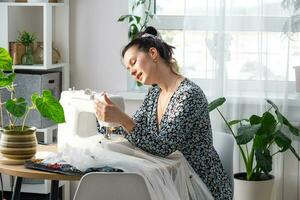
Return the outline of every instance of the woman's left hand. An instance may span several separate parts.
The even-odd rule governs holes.
[[[108,97],[107,94],[104,94],[103,97],[103,102],[98,101],[100,100],[95,100],[96,115],[97,119],[104,122],[108,122],[121,123],[120,115],[121,117],[123,113]]]

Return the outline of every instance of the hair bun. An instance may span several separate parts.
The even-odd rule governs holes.
[[[145,33],[152,34],[150,35],[157,36],[158,32],[157,31],[154,27],[150,26],[146,27],[146,28],[144,32]]]

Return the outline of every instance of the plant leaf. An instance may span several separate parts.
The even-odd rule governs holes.
[[[0,47],[0,70],[3,71],[12,71],[12,59],[9,54],[5,49]]]
[[[300,158],[295,149],[291,146],[289,147],[291,148],[289,148],[298,160],[299,162],[300,160]]]
[[[298,136],[300,135],[299,130],[300,129],[298,129],[291,124],[287,119],[287,117],[286,119],[283,115],[282,117],[283,121],[283,124],[287,126],[289,129],[289,130],[293,135]]]
[[[134,39],[137,37],[137,33],[139,32],[137,25],[133,24],[130,25],[129,34],[129,39],[130,37],[132,41]]]
[[[233,120],[228,123],[230,126],[231,126],[235,124],[239,123],[244,120]]]
[[[276,104],[271,101],[272,100],[266,99],[267,103],[269,103],[275,110],[279,110]]]
[[[276,144],[281,148],[280,152],[284,152],[285,151],[291,147],[291,143],[292,143],[291,139],[286,136],[279,130],[277,131],[276,132],[274,138]]]
[[[272,156],[270,155],[270,151],[267,149],[266,149],[263,151],[259,149],[255,151],[256,163],[257,161],[257,166],[262,169],[264,173],[269,174],[270,171],[272,171]]]
[[[262,118],[261,117],[256,115],[252,115],[249,120],[250,120],[250,124],[252,125],[259,124],[260,123]]]
[[[209,103],[208,108],[209,112],[213,111],[215,109],[223,104],[223,103],[227,100],[223,97],[216,99]]]
[[[255,135],[253,143],[253,148],[257,150],[258,149],[266,149],[268,144],[272,142],[273,138],[273,134],[267,134],[269,135],[264,134],[262,135]]]
[[[140,23],[141,17],[137,16],[133,16],[134,20],[135,19],[137,24]]]
[[[269,112],[265,112],[262,117],[261,123],[261,127],[257,134],[271,134],[275,131],[277,122],[273,115]]]
[[[34,100],[34,102],[32,102],[36,107],[43,117],[47,118],[55,122],[56,123],[61,123],[65,122],[64,112],[63,108],[58,101],[54,98],[49,90],[43,90],[42,95],[40,96],[36,96],[36,94],[35,94],[30,98]]]
[[[0,72],[0,87],[3,87],[8,86],[12,84],[16,76],[16,75],[13,71],[13,73],[6,74],[2,72],[1,74]]]
[[[133,15],[123,15],[119,17],[117,21],[120,22],[124,21],[125,19],[130,17]]]
[[[16,117],[22,117],[25,113],[27,109],[27,103],[24,98],[20,97],[21,98],[14,99],[10,99],[6,101],[5,106],[5,107],[9,113]]]
[[[254,136],[261,127],[261,125],[259,124],[255,125],[248,125],[239,127],[237,133],[236,140],[237,144],[242,145],[242,144],[246,144],[252,140]]]

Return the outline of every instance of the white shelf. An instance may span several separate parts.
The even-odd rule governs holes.
[[[24,3],[18,2],[20,3],[16,2],[0,2],[0,5],[9,6],[29,6],[27,7],[34,6],[44,6],[48,5],[53,6],[63,6],[66,4],[62,3]]]
[[[19,69],[26,70],[48,70],[58,68],[62,68],[68,64],[66,63],[56,63],[58,64],[53,64],[49,66],[42,65],[42,64],[26,65],[14,65],[14,69],[17,70],[21,70]]]

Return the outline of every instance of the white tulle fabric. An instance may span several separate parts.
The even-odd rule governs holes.
[[[132,172],[137,173],[144,177],[152,200],[213,200],[211,193],[180,152],[175,152],[166,158],[163,158],[149,154],[133,146],[127,141],[122,140],[121,142],[105,142],[108,140],[102,140],[101,144],[97,143],[85,145],[82,143],[79,145],[73,145],[67,144],[60,149],[61,153],[60,154],[61,159],[83,171],[91,167],[99,167],[108,166],[121,169],[125,172]]]

